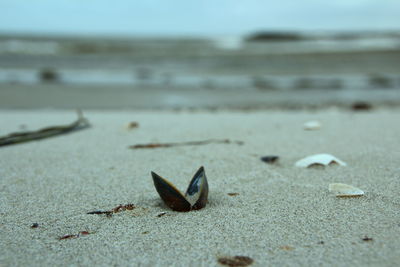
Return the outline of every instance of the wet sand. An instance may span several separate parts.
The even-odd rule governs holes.
[[[269,90],[218,88],[214,90],[210,89],[178,88],[136,88],[129,86],[112,86],[102,85],[88,86],[49,84],[27,85],[4,85],[0,86],[0,108],[5,109],[54,109],[73,109],[77,108],[88,109],[99,109],[116,110],[131,109],[148,110],[159,109],[163,110],[180,109],[209,109],[218,110],[222,109],[239,110],[300,109],[337,107],[348,108],[355,102],[366,102],[376,107],[399,106],[400,100],[400,93],[399,88],[376,89],[369,88],[351,89],[327,89]]]
[[[0,231],[0,265],[12,266],[114,265],[123,266],[218,266],[218,257],[239,255],[251,257],[254,261],[253,266],[279,265],[336,266],[395,266],[400,260],[399,170],[400,146],[400,110],[383,108],[367,112],[357,113],[335,109],[312,111],[209,112],[107,111],[89,111],[84,113],[93,126],[89,129],[40,141],[0,148]],[[184,190],[194,173],[202,164],[205,168],[210,188],[208,205],[204,209],[185,213],[173,212],[162,203],[153,185],[149,171],[155,171]],[[75,118],[73,111],[1,110],[0,136],[23,128],[33,130],[46,126],[72,122]],[[211,138],[238,140],[243,141],[243,145],[221,144],[153,149],[131,150],[128,146],[141,143],[202,140]],[[314,153],[330,153],[347,163],[347,167],[331,166],[324,169],[303,169],[293,166],[297,160]],[[337,198],[328,191],[328,184],[338,182],[357,186],[366,192],[364,196],[356,198]],[[85,214],[90,211],[111,209],[119,205],[133,203],[137,208],[116,213],[112,217]],[[323,127],[317,131],[304,131],[303,123],[310,120],[319,120]],[[278,155],[280,159],[277,164],[269,165],[260,161],[259,156]],[[89,234],[59,241],[61,236],[77,234],[86,230]],[[140,123],[138,128],[127,130],[124,125],[133,121]],[[31,228],[32,223],[38,223],[38,228]],[[167,212],[163,217],[157,217],[161,212]],[[233,197],[227,193],[239,193]]]

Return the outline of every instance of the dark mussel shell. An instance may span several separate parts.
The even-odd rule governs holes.
[[[208,194],[208,184],[204,169],[204,167],[200,167],[200,168],[195,174],[190,183],[186,192],[185,196],[172,184],[170,182],[153,172],[151,172],[152,178],[157,191],[165,204],[173,210],[182,212],[186,212],[192,210],[197,210],[202,208],[206,206],[207,202]]]
[[[262,161],[269,164],[273,164],[277,162],[279,158],[279,156],[271,155],[267,155],[269,156],[264,156],[260,158],[261,160]]]

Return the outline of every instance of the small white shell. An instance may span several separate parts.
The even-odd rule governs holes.
[[[329,184],[329,191],[334,193],[337,197],[353,197],[360,196],[364,195],[364,191],[361,190],[361,189],[354,187],[350,185],[339,183],[331,183],[333,184]]]
[[[300,160],[295,163],[295,166],[300,167],[308,168],[313,166],[318,165],[326,166],[331,164],[334,163],[338,164],[342,166],[348,165],[344,162],[333,156],[329,154],[316,154],[307,157]]]
[[[321,128],[321,123],[319,121],[313,120],[314,121],[309,121],[303,124],[304,130],[317,130]]]

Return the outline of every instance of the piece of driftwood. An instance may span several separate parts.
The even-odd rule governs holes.
[[[228,139],[221,139],[223,140],[215,139],[208,139],[210,140],[197,141],[170,143],[158,143],[140,144],[129,146],[129,148],[134,149],[149,149],[158,148],[165,148],[179,146],[190,146],[201,145],[205,145],[213,143],[218,144],[234,144],[241,145],[244,143],[241,141],[232,141]]]
[[[17,144],[32,141],[46,138],[64,134],[74,131],[84,129],[89,127],[90,125],[87,119],[83,117],[82,113],[78,110],[78,119],[71,123],[66,125],[52,126],[40,129],[36,131],[28,131],[11,133],[7,135],[0,138],[0,146],[4,146]]]

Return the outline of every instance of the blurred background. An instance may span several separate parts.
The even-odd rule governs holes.
[[[104,0],[41,0],[35,1],[13,0],[0,0],[0,108],[170,109],[281,109],[316,108],[333,106],[367,109],[373,106],[400,106],[400,2],[396,0],[339,0],[327,2],[314,0],[283,1],[239,0],[167,1],[141,0],[116,0],[111,2]]]

